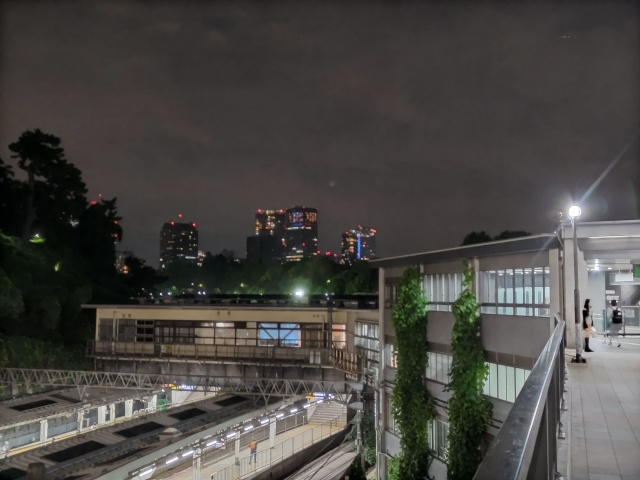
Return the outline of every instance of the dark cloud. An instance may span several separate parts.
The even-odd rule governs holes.
[[[341,232],[358,224],[378,227],[380,253],[393,255],[456,245],[469,230],[481,229],[496,233],[504,229],[551,231],[553,215],[585,192],[640,127],[639,101],[638,8],[634,2],[499,3],[417,2],[38,2],[6,1],[0,4],[0,156],[8,158],[7,145],[25,129],[38,127],[62,137],[69,158],[82,170],[92,195],[117,196],[125,232],[125,245],[155,264],[160,226],[180,212],[200,226],[202,247],[215,252],[227,247],[242,253],[255,209],[305,204],[320,209],[320,248],[336,250]],[[584,209],[589,220],[639,218],[640,168],[636,144],[591,195]]]

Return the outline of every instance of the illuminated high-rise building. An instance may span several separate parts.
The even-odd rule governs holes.
[[[126,258],[134,254],[130,251],[126,251],[116,250],[115,253],[116,261],[115,263],[116,271],[121,274],[125,274],[125,275],[129,274],[129,269],[126,263]]]
[[[304,258],[318,254],[318,209],[301,206],[296,206],[286,210],[284,253],[284,257],[285,261],[298,261]]]
[[[352,265],[356,260],[370,260],[376,257],[376,230],[371,228],[365,228],[359,225],[357,228],[346,232],[342,235],[341,258],[341,263]]]
[[[176,261],[182,261],[196,265],[198,260],[198,231],[196,227],[196,223],[184,223],[172,221],[164,224],[160,233],[160,268],[165,269],[172,263]],[[180,220],[183,215],[179,215]]]
[[[255,214],[255,234],[259,236],[270,236],[282,239],[284,238],[285,221],[286,217],[284,209],[276,210],[268,210],[258,209]]]
[[[197,257],[197,266],[202,267],[205,259],[206,257],[206,252],[203,250],[198,250]]]
[[[276,265],[282,263],[285,226],[285,211],[281,209],[279,210],[258,209],[255,214],[255,235],[247,238],[247,261],[259,263],[268,266]]]

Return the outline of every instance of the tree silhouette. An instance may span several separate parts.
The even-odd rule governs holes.
[[[464,238],[461,246],[490,242],[491,241],[503,240],[527,236],[531,236],[531,232],[521,231],[516,231],[504,230],[498,235],[492,237],[484,231],[473,231],[467,234]]]
[[[16,142],[9,145],[9,149],[14,153],[11,157],[17,159],[17,166],[26,172],[27,176],[24,218],[21,235],[22,240],[28,241],[31,236],[34,222],[39,221],[50,228],[57,224],[67,224],[77,219],[86,206],[86,200],[84,196],[87,191],[86,187],[81,177],[81,172],[72,164],[67,161],[59,138],[36,129],[35,131],[25,131]]]
[[[465,236],[461,244],[461,246],[490,242],[493,238],[484,231],[472,231]]]

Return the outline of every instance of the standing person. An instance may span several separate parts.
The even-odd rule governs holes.
[[[590,299],[586,299],[584,305],[582,312],[582,323],[585,352],[594,352],[590,349],[589,342],[592,330],[592,325],[591,310]]]
[[[253,463],[252,462],[252,461],[258,463],[256,462],[257,442],[253,439],[252,439],[249,446],[250,450],[250,457],[249,464]]]
[[[609,345],[612,345],[612,338],[616,338],[618,341],[617,347],[621,347],[619,340],[619,334],[621,329],[623,325],[623,316],[622,312],[618,306],[617,300],[611,300],[611,306],[608,310],[609,326]]]

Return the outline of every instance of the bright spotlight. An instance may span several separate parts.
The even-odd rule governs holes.
[[[578,205],[573,205],[569,208],[568,213],[570,218],[575,219],[579,218],[581,214],[581,209]]]

